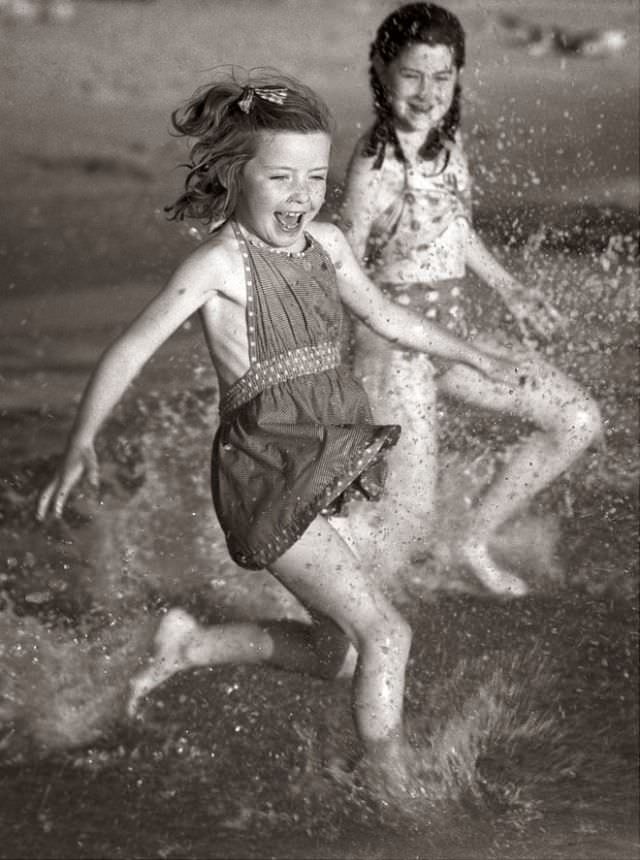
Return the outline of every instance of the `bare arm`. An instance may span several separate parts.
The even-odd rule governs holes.
[[[470,230],[467,245],[466,263],[487,285],[498,293],[515,319],[525,339],[530,336],[530,328],[537,334],[547,338],[551,335],[561,320],[560,314],[554,309],[540,290],[533,288],[526,288],[504,268],[488,249],[474,230]]]
[[[97,463],[93,446],[96,434],[131,382],[149,359],[176,329],[216,293],[212,276],[212,253],[199,249],[180,266],[166,286],[146,307],[104,353],[91,376],[83,395],[72,427],[63,459],[53,478],[41,495],[37,513],[40,519],[45,517],[52,503],[56,517],[61,514],[68,494],[86,471],[93,483],[97,483]]]
[[[392,342],[406,347],[472,366],[484,374],[502,381],[513,380],[514,367],[511,363],[487,354],[449,333],[431,321],[388,299],[363,272],[343,234],[333,225],[313,225],[313,230],[332,258],[338,275],[338,284],[343,302],[362,322]]]
[[[360,155],[362,139],[356,146],[347,171],[344,194],[340,214],[342,229],[356,257],[360,262],[364,259],[367,243],[376,215],[376,203],[382,174],[381,170],[373,170],[373,158],[365,158]]]
[[[522,289],[521,285],[497,260],[482,241],[474,229],[470,229],[467,244],[466,263],[487,285],[493,289],[507,302],[512,292]]]

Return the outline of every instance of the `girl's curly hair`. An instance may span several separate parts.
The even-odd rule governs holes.
[[[211,224],[221,224],[232,214],[236,206],[239,178],[244,165],[255,156],[258,144],[258,133],[263,131],[320,132],[332,135],[333,121],[327,105],[313,90],[291,77],[270,69],[255,69],[244,75],[246,82],[241,84],[236,78],[236,70],[232,69],[219,80],[199,88],[187,102],[171,114],[175,135],[195,138],[190,153],[184,191],[176,201],[164,209],[171,220],[194,219]],[[287,90],[281,103],[256,96],[249,99],[250,107],[243,110],[240,104],[248,89]]]
[[[444,45],[451,49],[456,69],[460,70],[465,64],[465,34],[459,19],[451,12],[433,3],[419,2],[402,5],[383,20],[370,47],[370,84],[373,95],[375,118],[374,124],[363,144],[362,156],[376,156],[374,168],[379,169],[383,163],[386,144],[392,144],[396,157],[404,164],[406,160],[395,131],[392,113],[384,86],[376,69],[377,62],[387,65],[399,55],[402,50],[413,44]],[[453,141],[460,124],[461,112],[461,87],[457,82],[450,108],[439,125],[429,132],[420,150],[421,158],[434,159],[448,141]]]

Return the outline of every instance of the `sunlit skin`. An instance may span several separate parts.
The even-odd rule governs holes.
[[[303,134],[295,132],[279,132],[273,135],[262,131],[256,156],[248,162],[242,173],[235,216],[252,233],[267,244],[296,252],[304,249],[304,228],[316,215],[324,202],[331,144],[329,137],[322,132]]]
[[[423,142],[425,135],[443,119],[451,105],[459,73],[455,66],[452,50],[444,45],[411,44],[407,47],[393,60],[379,69],[378,73],[386,89],[389,102],[393,112],[397,131],[402,136],[417,136],[419,145]]]
[[[354,719],[367,763],[403,777],[406,755],[402,713],[405,671],[411,639],[410,629],[326,517],[318,516],[295,542],[271,563],[268,571],[306,607],[315,624],[259,623],[220,625],[204,629],[178,609],[167,615],[156,635],[156,659],[133,680],[128,712],[134,714],[139,700],[177,671],[193,666],[237,662],[267,662],[280,667],[326,677],[353,676]],[[245,374],[249,364],[246,266],[233,224],[227,222],[189,255],[158,294],[103,354],[84,392],[61,463],[39,498],[37,518],[61,517],[70,492],[84,476],[98,484],[98,465],[94,445],[96,434],[135,376],[161,345],[195,312],[199,312],[221,391]],[[331,140],[325,133],[260,132],[253,157],[244,165],[239,181],[237,205],[231,216],[250,240],[263,242],[271,249],[295,252],[305,248],[305,230],[322,247],[334,265],[338,295],[355,316],[394,343],[468,364],[497,381],[511,385],[519,370],[508,358],[483,352],[387,299],[363,272],[341,230],[332,223],[312,222],[324,199]]]

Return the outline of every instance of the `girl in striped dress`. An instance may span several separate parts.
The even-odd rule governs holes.
[[[220,421],[212,449],[212,498],[233,560],[247,569],[268,569],[308,610],[311,624],[228,624],[205,629],[180,608],[169,611],[157,630],[153,660],[132,680],[129,713],[134,714],[140,699],[180,669],[226,662],[268,662],[288,670],[310,672],[323,677],[352,676],[355,722],[366,764],[394,783],[403,782],[406,760],[402,714],[405,671],[411,639],[410,628],[335,531],[328,517],[354,497],[377,500],[384,485],[384,454],[396,443],[401,429],[394,423],[375,424],[364,390],[340,360],[342,303],[382,335],[406,346],[466,364],[495,380],[516,380],[521,372],[510,361],[482,352],[384,297],[363,273],[339,228],[313,221],[324,200],[331,142],[331,120],[325,104],[311,91],[290,77],[257,75],[245,87],[233,80],[220,80],[196,93],[172,118],[178,132],[195,140],[184,192],[169,210],[173,218],[196,218],[210,225],[213,233],[179,267],[169,282],[104,354],[86,387],[62,462],[39,499],[38,517],[61,516],[71,489],[85,475],[97,482],[94,436],[134,377],[158,347],[197,310],[220,385]]]

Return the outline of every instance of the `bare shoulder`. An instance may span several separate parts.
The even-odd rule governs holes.
[[[334,262],[336,258],[340,258],[348,244],[345,236],[341,229],[333,223],[322,221],[314,221],[306,225],[307,231],[327,252]]]
[[[374,170],[374,164],[376,160],[376,154],[365,154],[371,130],[367,130],[355,143],[349,162],[347,170],[347,182],[357,180],[361,181],[365,180],[371,182],[377,178],[379,171]]]
[[[225,225],[191,252],[183,261],[174,275],[174,279],[180,282],[182,286],[200,293],[205,302],[218,295],[233,297],[244,289],[244,278],[242,261],[237,241],[229,225]]]
[[[340,214],[342,223],[359,255],[364,255],[366,237],[380,207],[379,201],[382,184],[383,170],[375,166],[376,156],[365,154],[369,131],[356,142],[347,170]]]
[[[368,128],[355,142],[350,159],[351,164],[361,166],[371,166],[375,160],[375,154],[371,155],[365,154],[368,147],[372,129]]]
[[[468,159],[465,147],[464,139],[459,129],[450,145],[450,151],[453,158],[466,167],[468,166]]]

